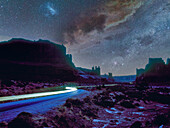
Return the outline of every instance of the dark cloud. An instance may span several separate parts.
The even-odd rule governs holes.
[[[98,31],[102,31],[105,26],[106,25],[104,25],[106,20],[106,16],[104,15],[101,15],[97,16],[93,16],[89,18],[86,19],[88,20],[83,20],[85,21],[79,24],[81,25],[77,27],[81,30],[82,30],[83,33],[87,33],[92,31],[96,29]]]
[[[142,40],[140,42],[141,45],[146,45],[146,46],[154,42],[153,41],[153,40],[151,36],[149,35],[146,36],[141,39],[138,40]]]

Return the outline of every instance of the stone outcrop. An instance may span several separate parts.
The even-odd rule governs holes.
[[[66,81],[71,81],[75,79],[76,69],[75,71],[74,64],[69,59],[69,58],[66,54],[66,47],[62,45],[56,44],[45,40],[33,41],[26,40],[22,39],[12,39],[7,42],[1,42],[0,45],[0,78],[3,79],[9,79],[30,80],[54,80],[58,79]]]
[[[165,62],[161,59],[163,58],[151,58],[150,57],[149,62],[146,66],[145,69],[137,69],[137,74],[136,83],[139,85],[146,84],[150,84],[154,83],[154,86],[156,82],[157,83],[160,85],[160,83],[163,83],[164,85],[168,84],[169,86],[170,80],[170,64],[168,64],[168,60],[167,59],[167,64],[165,64]]]

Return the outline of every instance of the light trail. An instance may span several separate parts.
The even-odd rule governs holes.
[[[65,93],[72,92],[77,90],[77,88],[70,87],[66,87],[66,90],[62,91],[47,92],[40,93],[28,94],[21,95],[13,96],[0,97],[0,102],[2,102],[16,100],[26,99],[40,97],[47,96],[60,94]]]

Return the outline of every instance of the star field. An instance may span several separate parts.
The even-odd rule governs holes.
[[[79,66],[90,68],[95,65],[99,65],[102,69],[102,73],[112,72],[115,75],[135,74],[136,68],[144,66],[147,62],[149,57],[161,57],[164,59],[170,57],[170,0],[128,0],[124,1],[114,0],[44,0],[0,0],[0,41],[7,40],[14,38],[24,38],[32,40],[44,39],[56,42],[57,43],[64,43],[67,47],[69,53],[73,54],[73,60],[76,65]]]
[[[20,37],[32,39],[37,39],[41,38],[48,39],[55,41],[63,41],[62,33],[72,21],[73,18],[86,8],[81,6],[93,6],[93,2],[76,2],[75,0],[71,1],[67,0],[64,1],[60,0],[11,0],[1,0],[0,3],[0,34],[2,36],[16,37]]]

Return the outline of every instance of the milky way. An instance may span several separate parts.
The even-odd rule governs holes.
[[[112,72],[115,75],[135,74],[135,69],[144,66],[147,62],[149,57],[161,57],[164,59],[170,57],[170,0],[97,0],[0,0],[0,40],[7,40],[11,38],[19,37],[33,40],[46,39],[59,43],[64,43],[67,47],[69,53],[73,54],[73,60],[76,65],[79,66],[90,68],[94,65],[99,65],[102,69],[102,73]]]

